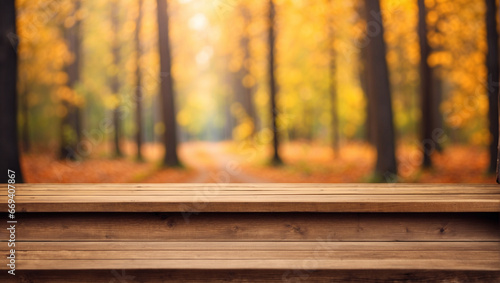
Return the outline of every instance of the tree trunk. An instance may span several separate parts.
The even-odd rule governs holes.
[[[244,63],[242,67],[242,74],[241,79],[251,75],[250,68],[248,63],[251,59],[250,48],[250,39],[249,26],[251,22],[251,16],[250,12],[247,7],[242,4],[241,10],[242,16],[244,19],[243,36],[241,40],[241,46],[244,52]],[[255,127],[256,123],[255,112],[253,102],[253,86],[243,85],[243,105],[247,114],[252,121],[253,125],[253,128],[251,136],[255,133]]]
[[[14,172],[16,184],[23,182],[23,176],[20,165],[19,156],[17,125],[17,73],[18,69],[17,64],[17,52],[18,38],[16,32],[16,13],[14,0],[3,0],[0,5],[0,89],[1,87],[0,97],[2,101],[0,104],[0,168],[0,183],[8,183],[10,179],[8,175]]]
[[[432,82],[433,91],[432,104],[432,113],[433,129],[443,129],[443,121],[440,109],[442,98],[442,81],[440,77],[436,73],[437,69],[434,69],[433,73]],[[435,148],[437,152],[442,152],[443,150],[441,143],[435,141]]]
[[[366,105],[365,112],[366,110],[365,123],[365,137],[366,141],[373,145],[377,144],[376,143],[376,136],[375,115],[373,112],[371,107],[370,96],[368,92],[368,78],[369,76],[368,71],[367,54],[367,49],[365,46],[360,52],[360,60],[361,68],[359,76],[360,76],[360,84],[366,100]]]
[[[431,50],[427,40],[426,9],[424,0],[418,0],[419,13],[418,30],[420,46],[420,78],[421,82],[420,86],[421,98],[421,111],[422,115],[421,120],[421,140],[423,147],[423,161],[422,166],[425,168],[429,168],[432,166],[431,155],[433,148],[425,148],[432,140],[433,124],[433,111],[432,102],[434,95],[433,91],[434,91],[432,83],[432,70],[428,64],[428,60]]]
[[[329,40],[328,48],[329,56],[329,90],[331,98],[331,102],[332,128],[331,127],[332,135],[332,145],[335,158],[339,153],[339,128],[338,105],[338,101],[336,88],[337,86],[336,73],[336,52],[334,44],[335,44],[335,37],[333,25],[333,16],[329,15],[329,26],[328,30]],[[331,0],[329,0],[328,2],[329,8],[332,5]]]
[[[137,160],[141,161],[143,160],[142,151],[143,136],[142,113],[142,102],[143,98],[141,76],[141,69],[140,59],[142,51],[140,37],[140,32],[142,20],[142,6],[143,0],[138,0],[138,15],[136,23],[135,37],[136,51],[136,95],[135,99],[136,105],[136,134]]]
[[[499,134],[498,100],[499,88],[499,65],[498,42],[497,19],[497,13],[496,0],[486,0],[486,17],[487,39],[488,48],[487,59],[487,63],[488,79],[487,83],[488,87],[488,93],[489,109],[488,113],[489,123],[489,129],[491,136],[491,140],[489,148],[490,154],[490,159],[488,172],[492,173],[495,172],[497,164]]]
[[[375,118],[377,159],[376,163],[375,174],[376,178],[385,178],[385,181],[392,181],[397,172],[395,153],[394,130],[390,87],[389,83],[388,68],[386,60],[386,48],[384,40],[384,29],[382,20],[379,0],[365,0],[368,27],[375,29],[368,32],[370,43],[367,47],[367,65],[369,73],[368,84],[368,90],[370,106]]]
[[[112,50],[113,60],[113,64],[116,69],[114,71],[111,80],[111,88],[112,94],[119,100],[120,83],[118,74],[120,59],[120,53],[119,30],[119,20],[118,11],[119,9],[117,1],[111,1],[111,21],[113,36]],[[113,140],[114,150],[114,154],[117,158],[123,156],[120,144],[121,132],[121,119],[119,110],[120,108],[120,103],[118,103],[113,110],[114,139]]]
[[[370,104],[368,92],[368,83],[367,48],[363,46],[360,50],[358,57],[359,62],[358,67],[358,72],[360,87],[363,92],[366,103],[365,114],[366,112],[364,126],[365,141],[375,146],[375,119],[370,107]],[[360,16],[366,14],[366,7],[362,1],[356,1],[356,11]],[[367,37],[364,39],[367,40]]]
[[[22,141],[23,151],[25,152],[29,152],[31,147],[29,132],[29,107],[28,103],[29,99],[28,100],[29,90],[27,84],[25,80],[24,86],[21,105],[21,114],[23,118],[22,132],[21,137],[22,135]]]
[[[165,166],[178,166],[180,165],[177,153],[177,139],[175,113],[173,82],[171,74],[171,57],[169,33],[169,25],[167,7],[167,0],[157,0],[157,14],[159,37],[160,61],[161,83],[160,94],[163,122],[165,127],[164,138],[165,154],[163,164]]]
[[[282,163],[279,153],[279,134],[277,126],[276,84],[275,77],[275,33],[274,29],[275,21],[275,8],[273,0],[269,0],[269,41],[268,40],[269,48],[269,80],[270,96],[271,118],[273,138],[273,153],[272,164],[278,165]]]
[[[81,156],[77,151],[77,146],[81,138],[81,133],[82,131],[79,105],[74,105],[74,101],[62,100],[63,107],[66,109],[66,113],[63,117],[61,123],[61,140],[60,157],[61,159],[74,160],[81,158]],[[74,60],[66,66],[66,72],[68,76],[67,86],[74,91],[76,85],[80,79],[80,61],[81,63],[80,52],[81,46],[80,31],[81,21],[77,18],[74,24],[64,32],[68,49],[74,56]],[[81,2],[78,0],[74,2],[73,17],[80,10]]]
[[[443,129],[443,117],[441,113],[440,107],[443,99],[443,79],[441,78],[442,70],[438,67],[434,67],[432,70],[432,83],[433,87],[432,110],[433,116],[432,120],[433,122],[433,129]],[[427,26],[427,32],[429,32],[429,29],[432,28],[432,32],[440,34],[441,32],[438,27],[441,20],[438,18],[437,22],[431,26]],[[436,151],[441,152],[443,151],[443,147],[441,143],[435,141],[435,145]],[[443,47],[438,46],[431,50],[433,52],[439,52],[443,50]]]

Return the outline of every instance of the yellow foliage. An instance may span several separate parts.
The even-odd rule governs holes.
[[[110,94],[112,95],[107,95],[103,96],[103,102],[104,106],[108,109],[113,109],[119,106],[120,102],[119,96],[115,94]]]
[[[232,132],[232,136],[234,140],[239,141],[244,140],[250,137],[253,132],[254,128],[253,122],[249,119],[245,119],[244,121],[234,128]]]
[[[64,72],[59,72],[53,75],[53,83],[61,85],[66,84],[68,77],[66,73]]]
[[[255,78],[251,75],[247,75],[242,79],[242,83],[246,88],[250,88],[253,87],[256,83]]]
[[[233,132],[234,139],[247,139],[256,129],[238,100],[239,94],[234,88],[236,83],[251,90],[256,115],[263,129],[254,136],[265,143],[270,142],[271,133],[266,127],[270,121],[269,105],[267,1],[187,1],[169,1],[170,27],[172,54],[172,72],[178,107],[177,122],[190,133],[197,133],[227,123],[226,108],[230,105],[230,114],[238,120]],[[276,4],[276,75],[279,124],[282,129],[324,137],[329,130],[332,113],[330,83],[332,79],[337,96],[338,113],[342,135],[347,138],[357,137],[365,121],[365,101],[359,80],[362,50],[366,32],[364,18],[358,14],[358,5],[363,1],[325,1],[279,0]],[[89,95],[108,109],[114,109],[120,102],[118,94],[109,95],[109,78],[118,74],[123,85],[121,89],[128,92],[134,88],[136,63],[132,37],[136,28],[137,1],[129,0],[120,1],[120,62],[115,66],[111,49],[113,35],[109,17],[109,1],[82,1],[82,8],[73,14],[74,1],[20,0],[15,2],[18,8],[19,38],[20,85],[28,85],[34,88],[30,104],[45,103],[52,105],[64,101],[83,107]],[[483,1],[457,0],[426,0],[428,39],[433,50],[427,61],[439,76],[444,89],[441,109],[446,125],[473,132],[470,139],[479,145],[488,142],[485,137],[487,105],[485,55],[487,50],[484,21],[485,6]],[[418,9],[416,0],[381,0],[396,126],[398,131],[415,131],[419,122],[418,94],[420,53],[417,30]],[[161,81],[157,43],[156,0],[144,0],[143,9],[144,16],[140,32],[143,53],[140,58],[144,93],[149,97],[156,95]],[[65,86],[69,81],[64,67],[73,62],[76,56],[69,51],[61,27],[71,28],[77,20],[83,20],[82,30],[83,48],[82,76],[75,90]],[[335,60],[336,73],[332,75],[329,71],[330,59]],[[162,123],[153,126],[156,133],[165,132]],[[64,111],[55,106],[57,116]],[[330,58],[331,50],[335,51],[334,57]]]
[[[483,130],[473,133],[473,134],[471,138],[471,143],[474,145],[482,146],[487,145],[490,143],[491,138],[490,134],[487,130]]]
[[[156,123],[155,123],[154,127],[154,131],[156,135],[160,135],[164,134],[165,130],[165,127],[163,123],[162,122],[158,122]]]
[[[188,126],[191,121],[189,113],[186,109],[184,109],[180,111],[179,112],[177,115],[177,120],[178,124],[185,127],[186,126]]]
[[[273,136],[272,130],[268,128],[265,128],[263,129],[257,133],[256,138],[256,140],[258,144],[269,144],[272,142]]]
[[[70,27],[74,26],[75,22],[76,22],[76,18],[73,16],[71,16],[67,18],[66,19],[64,22],[64,27],[67,28],[72,28]]]

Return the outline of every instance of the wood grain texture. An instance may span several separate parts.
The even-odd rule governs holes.
[[[38,260],[186,260],[293,260],[299,261],[334,260],[455,260],[465,261],[488,260],[496,260],[500,262],[500,242],[484,243],[444,242],[438,246],[434,243],[426,243],[422,244],[413,242],[402,243],[388,242],[366,243],[349,242],[341,243],[316,243],[288,242],[277,245],[273,242],[213,242],[193,243],[189,242],[161,243],[156,243],[157,249],[144,250],[142,244],[133,242],[116,245],[110,244],[106,247],[95,243],[103,249],[92,248],[87,250],[89,242],[82,245],[77,242],[63,244],[53,243],[50,250],[45,245],[42,251],[36,242],[30,242],[28,250],[27,245],[20,245],[22,249],[17,250],[16,255],[17,261]],[[8,256],[8,251],[3,251],[4,255]]]
[[[219,194],[240,192],[243,193],[265,193],[269,192],[314,194],[319,193],[342,194],[415,194],[496,194],[500,193],[500,189],[497,185],[483,184],[407,184],[402,183],[396,184],[284,184],[280,183],[266,184],[262,183],[256,184],[238,184],[210,183],[202,184],[190,183],[182,184],[177,183],[173,184],[16,184],[18,193],[28,194],[32,192],[49,192],[68,191],[84,193],[88,191],[105,192],[124,192],[128,191],[165,192],[169,193],[174,192],[193,192],[203,194]],[[4,191],[0,195],[5,195]]]
[[[291,198],[280,196],[249,196],[231,197],[224,196],[214,197],[198,197],[142,196],[117,196],[69,197],[45,196],[35,197],[21,196],[16,198],[18,211],[23,212],[154,212],[496,212],[500,211],[500,200],[495,196],[474,197],[444,196],[415,197],[410,195],[406,198],[394,197],[388,197],[378,198],[374,196],[348,196],[340,197],[328,195],[324,196],[307,197],[299,195]],[[0,203],[6,203],[6,197],[0,197]]]
[[[500,188],[494,185],[341,184],[60,184],[23,184],[16,187],[16,241],[16,268],[21,275],[15,279],[0,277],[0,282],[84,282],[119,281],[117,271],[127,270],[137,274],[129,282],[326,282],[385,282],[389,281],[446,282],[500,282]],[[0,231],[1,242],[8,238],[8,231],[4,229]],[[5,191],[0,196],[0,205],[8,200]],[[0,251],[4,258],[8,253],[4,244]]]
[[[493,185],[431,185],[409,184],[253,184],[160,184],[147,185],[126,184],[26,184],[16,186],[17,210],[23,212],[500,212],[500,188]],[[0,197],[0,203],[7,203],[6,190]]]
[[[173,283],[190,282],[195,283],[218,282],[244,282],[297,283],[304,282],[322,283],[326,282],[337,283],[353,282],[358,283],[410,282],[419,282],[490,283],[500,281],[500,272],[472,271],[418,271],[408,270],[404,271],[372,270],[357,270],[347,271],[337,270],[333,271],[319,270],[300,270],[203,270],[199,271],[187,270],[96,270],[90,271],[66,270],[32,271],[19,270],[16,276],[9,275],[4,272],[0,273],[0,282],[9,283],[25,282],[36,283],[86,283],[90,282],[101,283],[119,282],[124,283],[143,283],[147,282],[162,283]]]
[[[277,241],[323,241],[327,242],[336,241],[468,241],[472,242],[500,240],[500,229],[498,213],[413,213],[409,214],[363,213],[211,213],[190,214],[171,213],[17,213],[18,221],[16,235],[18,241],[109,241]],[[7,229],[0,229],[0,239],[8,239]]]
[[[194,259],[189,260],[179,259],[161,259],[149,260],[134,259],[106,260],[87,260],[83,259],[75,260],[62,259],[54,260],[39,259],[33,260],[20,260],[15,266],[20,270],[76,270],[125,269],[176,269],[199,270],[236,269],[256,270],[269,269],[277,269],[281,270],[286,269],[303,269],[308,270],[312,269],[325,270],[355,270],[361,267],[365,270],[444,270],[471,271],[500,271],[500,260],[461,260],[452,258],[447,260],[433,259],[377,259],[371,260],[367,259],[355,260],[334,259],[330,260],[316,259],[300,259],[296,260],[284,259],[272,259],[268,260],[260,259],[247,259],[243,260],[231,259],[222,259],[218,260],[210,259]],[[7,267],[2,267],[3,270],[7,270]]]
[[[500,251],[500,242],[398,242],[229,242],[177,242],[19,242],[15,249],[20,252],[33,251],[63,251],[67,252],[80,251],[90,252],[101,251],[205,251],[274,251],[278,252],[287,251],[299,251],[314,252],[319,251],[327,253],[331,252],[360,251],[388,251],[392,252],[397,251],[402,252],[406,251],[447,252],[452,251],[457,253],[464,252],[495,252]],[[3,246],[0,251],[7,252],[7,247]]]
[[[380,242],[376,243],[311,243],[291,242],[274,245],[275,243],[247,243],[231,242],[219,243],[207,242],[195,244],[188,242],[164,243],[156,243],[160,248],[156,250],[142,250],[142,243],[131,243],[119,245],[111,245],[101,250],[84,250],[90,245],[77,243],[52,243],[50,251],[45,244],[43,251],[37,247],[38,243],[31,242],[16,253],[16,268],[20,270],[58,270],[141,269],[181,269],[198,270],[237,269],[258,270],[262,269],[295,270],[354,270],[362,267],[366,270],[467,270],[500,271],[500,243],[440,243],[439,247],[434,244]],[[3,250],[3,255],[7,256],[8,252]],[[7,266],[0,268],[5,270]]]

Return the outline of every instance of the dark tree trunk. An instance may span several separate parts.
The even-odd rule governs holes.
[[[1,100],[0,107],[0,183],[8,183],[9,179],[9,174],[15,173],[15,182],[19,183],[23,182],[23,175],[20,168],[17,126],[17,56],[17,52],[18,38],[16,34],[16,13],[14,0],[2,0],[0,6],[0,86],[1,90],[0,95]]]
[[[169,33],[169,25],[167,7],[167,0],[157,0],[157,14],[159,37],[160,61],[161,83],[160,95],[161,101],[163,122],[165,127],[164,137],[165,153],[163,164],[165,166],[178,166],[180,165],[177,153],[177,138],[176,127],[173,82],[171,74],[171,57]]]
[[[498,42],[497,19],[497,13],[496,0],[486,0],[486,17],[487,39],[488,48],[487,59],[488,81],[487,80],[488,90],[489,112],[488,111],[489,125],[489,129],[491,136],[491,140],[489,148],[490,154],[490,159],[488,171],[491,173],[495,172],[497,164],[499,133],[498,101],[499,89],[499,65]]]
[[[113,60],[113,64],[115,68],[119,69],[118,66],[120,63],[120,53],[119,30],[119,22],[118,9],[119,9],[117,1],[111,1],[111,21],[113,37],[112,50]],[[118,103],[113,110],[113,117],[114,135],[113,139],[114,151],[114,156],[119,157],[123,156],[120,144],[121,132],[120,102]],[[120,88],[120,84],[118,72],[115,70],[111,79],[111,90],[113,95],[119,100],[120,98],[119,94]]]
[[[358,71],[359,81],[361,89],[363,92],[366,103],[365,114],[366,112],[365,119],[364,127],[365,133],[365,140],[375,146],[375,118],[371,110],[368,92],[368,83],[367,48],[363,46],[360,50],[358,60],[359,58]],[[356,8],[357,14],[361,16],[366,14],[366,7],[362,1],[356,1]],[[361,43],[364,41],[360,41],[360,45]]]
[[[432,83],[433,88],[432,109],[432,113],[433,129],[443,129],[443,121],[440,109],[442,98],[442,81],[436,73],[437,72],[433,72]],[[435,142],[435,147],[436,151],[441,152],[444,150],[440,142]]]
[[[80,107],[72,101],[63,100],[62,104],[66,110],[66,113],[63,117],[61,123],[61,140],[60,159],[75,160],[83,157],[77,151],[77,145],[81,139],[82,125],[81,127]],[[66,71],[68,76],[67,86],[73,91],[80,78],[80,61],[81,63],[80,52],[81,44],[80,31],[81,21],[77,19],[73,25],[64,32],[68,49],[73,54],[74,60],[66,66]],[[81,4],[80,0],[76,0],[74,6],[73,15],[77,13],[80,9]]]
[[[21,105],[21,114],[23,118],[22,132],[21,137],[22,135],[22,141],[23,151],[25,152],[29,152],[31,147],[29,132],[29,107],[28,103],[29,99],[28,97],[29,93],[29,89],[28,88],[27,83],[25,80],[24,87]]]
[[[337,86],[336,74],[337,76],[336,67],[336,51],[334,46],[335,40],[335,36],[333,24],[333,18],[331,15],[329,18],[329,26],[328,30],[329,38],[328,42],[329,62],[329,88],[331,99],[332,123],[331,127],[332,135],[332,145],[334,153],[334,156],[338,156],[339,152],[339,128],[338,105],[338,101],[336,88]],[[327,5],[332,6],[331,0],[329,0]]]
[[[142,20],[142,6],[143,0],[138,0],[138,16],[136,22],[135,40],[136,48],[136,95],[135,99],[136,105],[136,134],[135,138],[136,140],[137,154],[136,158],[140,161],[144,160],[143,159],[142,152],[143,135],[142,114],[142,103],[143,95],[142,90],[141,73],[141,69],[140,59],[142,51],[140,37],[140,32]]]
[[[269,35],[268,33],[269,39],[268,43],[269,45],[269,82],[270,96],[271,118],[273,138],[273,154],[272,163],[277,165],[282,163],[279,153],[279,134],[277,126],[276,84],[275,77],[275,32],[274,28],[275,22],[275,8],[273,0],[269,0]]]
[[[432,70],[432,81],[433,91],[432,106],[432,110],[433,118],[432,116],[433,125],[433,129],[443,129],[443,117],[441,113],[440,107],[443,99],[443,80],[441,77],[442,70],[438,67],[434,67]],[[438,27],[441,20],[442,19],[438,19],[436,23],[431,26],[427,26],[427,33],[431,28],[433,33],[441,33]],[[436,151],[441,152],[443,151],[442,143],[438,142],[437,143],[434,139]],[[437,52],[442,51],[443,47],[438,46],[431,50],[431,52]]]
[[[384,40],[384,29],[382,20],[379,0],[365,0],[368,28],[370,29],[368,33],[370,42],[367,47],[367,65],[369,73],[368,84],[368,90],[370,106],[375,118],[377,159],[376,163],[375,174],[376,178],[385,178],[385,181],[391,181],[397,173],[397,168],[396,163],[393,119],[391,97],[389,81],[388,68],[386,60],[386,48]]]
[[[429,169],[432,165],[431,157],[432,149],[425,146],[432,141],[433,124],[433,109],[432,104],[434,95],[433,91],[434,91],[432,83],[432,70],[428,64],[428,60],[431,50],[427,40],[426,9],[424,0],[418,0],[419,13],[418,30],[420,46],[420,74],[421,110],[422,115],[421,120],[421,140],[424,148],[423,153],[423,161],[422,166]]]
[[[331,97],[332,119],[332,145],[335,157],[339,155],[339,127],[338,106],[338,101],[336,89],[336,78],[335,80],[336,72],[336,61],[333,57],[335,52],[331,50],[330,59],[330,77],[329,88]]]
[[[367,48],[362,48],[360,53],[362,68],[360,71],[360,84],[364,94],[366,101],[366,107],[365,112],[366,110],[365,123],[365,137],[366,141],[373,145],[377,144],[376,143],[376,135],[375,114],[370,106],[371,102],[370,101],[370,96],[368,92],[368,77],[369,77],[368,73],[367,52]]]
[[[251,75],[249,63],[251,59],[250,48],[250,37],[249,26],[251,22],[251,16],[250,12],[247,7],[242,4],[242,11],[241,11],[243,19],[244,19],[243,36],[241,40],[241,46],[243,50],[244,54],[244,63],[242,67],[242,74],[241,79]],[[254,134],[256,122],[255,113],[253,102],[253,86],[243,85],[243,105],[247,114],[252,121],[254,127],[252,132],[252,136]]]

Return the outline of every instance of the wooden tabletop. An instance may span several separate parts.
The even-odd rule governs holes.
[[[500,271],[500,242],[448,242],[442,243],[428,242],[279,242],[140,242],[21,242],[16,246],[16,255],[19,259],[15,268],[22,270],[107,269],[240,269],[329,270],[373,270],[377,269],[388,270],[467,270]],[[0,250],[3,256],[9,253],[5,250]],[[8,266],[4,265],[0,269],[6,270]]]
[[[17,184],[15,194],[16,212],[227,212],[500,212],[500,186],[491,184],[321,184]],[[0,203],[7,204],[7,185],[4,184],[0,197]]]

